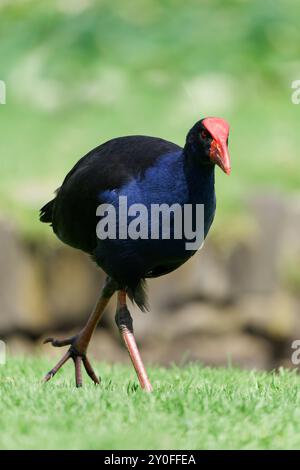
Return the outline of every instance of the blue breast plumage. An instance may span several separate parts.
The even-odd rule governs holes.
[[[199,229],[203,229],[203,237],[205,238],[213,220],[215,208],[214,173],[213,169],[186,163],[182,149],[178,151],[164,154],[153,167],[148,168],[142,176],[133,179],[118,189],[107,190],[99,194],[99,202],[113,205],[115,209],[117,222],[116,239],[98,240],[95,257],[108,273],[121,281],[130,278],[133,283],[136,278],[151,277],[172,271],[191,257],[197,251],[186,248],[189,241],[185,236],[184,226],[182,230],[182,238],[174,239],[174,214],[171,212],[170,223],[170,238],[162,238],[168,234],[163,233],[162,220],[160,220],[159,234],[158,239],[151,238],[151,226],[154,222],[151,208],[155,205],[165,204],[171,206],[175,204],[181,208],[183,215],[185,205],[192,205],[192,227],[196,228],[195,204],[204,205],[204,218]],[[128,208],[135,204],[141,204],[146,210],[140,215],[143,222],[146,216],[148,221],[143,225],[149,229],[141,235],[145,238],[132,239],[128,234],[126,239],[120,239],[119,234],[124,233],[119,227],[120,201],[126,199]],[[133,220],[135,216],[128,216],[127,225]]]

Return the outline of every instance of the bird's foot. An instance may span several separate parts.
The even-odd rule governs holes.
[[[70,345],[69,349],[61,359],[46,375],[43,380],[44,382],[48,382],[57,372],[70,358],[73,359],[75,367],[75,375],[76,387],[82,387],[82,381],[81,364],[83,364],[87,373],[92,380],[95,384],[99,384],[100,380],[95,373],[91,365],[89,360],[86,355],[86,345],[85,347],[80,343],[82,343],[80,334],[71,338],[63,340],[59,340],[52,338],[47,338],[43,344],[50,343],[55,347],[62,347],[68,345]]]

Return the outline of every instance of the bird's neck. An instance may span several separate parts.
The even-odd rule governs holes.
[[[184,171],[187,179],[190,185],[198,188],[202,186],[204,188],[214,188],[215,176],[215,165],[211,165],[203,162],[203,160],[197,148],[193,146],[193,143],[187,143],[184,148],[182,153],[184,161]]]

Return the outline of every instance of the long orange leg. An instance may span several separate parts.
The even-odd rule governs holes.
[[[126,304],[126,292],[122,290],[118,292],[118,302],[116,316],[116,322],[127,349],[133,365],[135,369],[141,388],[148,392],[152,392],[152,387],[148,377],[143,363],[136,343],[133,331],[133,324],[131,316]]]
[[[85,326],[77,336],[63,340],[57,340],[53,338],[47,338],[43,343],[50,343],[55,347],[60,347],[70,345],[69,349],[55,367],[50,370],[43,379],[45,382],[49,381],[66,362],[71,358],[73,359],[75,367],[75,378],[77,388],[82,386],[81,364],[82,362],[88,375],[93,380],[95,384],[99,384],[99,380],[94,371],[86,355],[86,353],[92,334],[97,326],[106,306],[116,289],[114,282],[109,279],[108,278],[103,288],[99,299]]]

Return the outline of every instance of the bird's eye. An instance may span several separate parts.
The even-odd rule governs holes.
[[[203,129],[202,131],[201,129],[201,137],[204,139],[206,139],[208,136],[209,135],[207,131]]]

